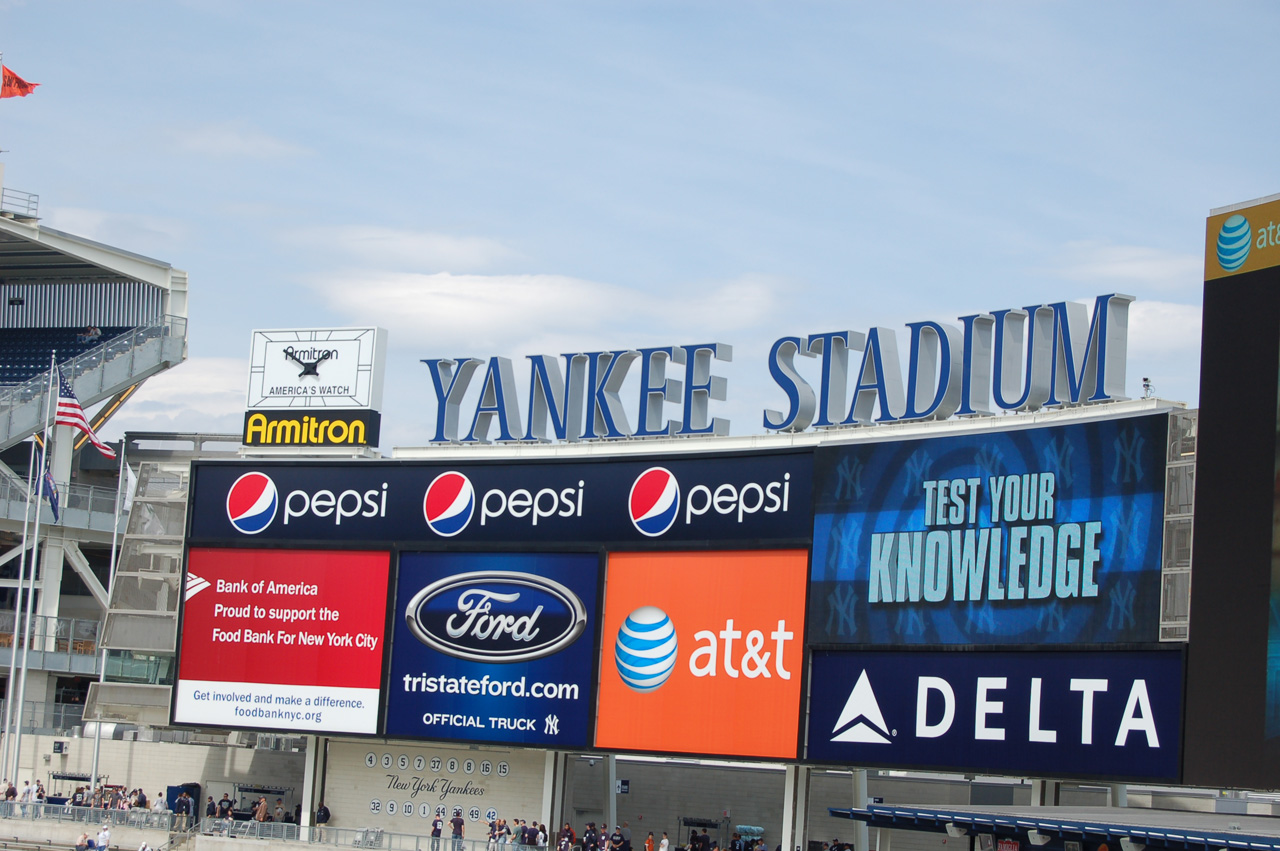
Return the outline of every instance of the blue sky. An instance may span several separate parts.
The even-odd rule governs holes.
[[[1211,208],[1280,191],[1274,144],[1280,8],[1268,3],[420,3],[218,2],[0,3],[3,62],[41,87],[31,97],[0,102],[0,139],[7,187],[38,193],[43,223],[171,262],[191,274],[191,361],[150,383],[106,431],[112,438],[125,429],[239,429],[251,328],[379,324],[391,333],[382,447],[425,444],[434,414],[423,357],[508,355],[522,362],[527,354],[717,341],[734,345],[727,402],[715,406],[739,434],[759,432],[762,408],[783,406],[764,365],[768,346],[777,337],[902,323],[1121,291],[1137,296],[1130,325],[1129,394],[1149,375],[1161,397],[1196,402],[1204,219]]]

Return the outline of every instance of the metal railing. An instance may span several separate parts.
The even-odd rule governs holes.
[[[64,804],[0,802],[0,818],[8,819],[47,820],[62,822],[77,822],[97,827],[105,824],[111,827],[122,827],[171,831],[174,823],[174,814],[170,812],[156,812],[140,809],[119,810]]]
[[[313,844],[360,848],[375,848],[387,851],[489,851],[488,839],[454,839],[450,836],[436,837],[389,831],[382,828],[315,826],[305,829],[290,823],[246,821],[206,817],[199,822],[198,831],[204,835],[225,837],[303,841]],[[501,851],[538,851],[538,849],[513,843],[494,846]],[[481,822],[476,829],[484,828]]]
[[[84,705],[79,703],[71,703],[35,701],[24,701],[21,728],[24,733],[33,733],[45,735],[68,735],[76,728],[82,726],[83,722]],[[7,701],[0,699],[0,715],[4,712]]]
[[[97,620],[34,615],[31,620],[31,649],[36,650],[92,656],[98,653],[101,622]],[[14,636],[15,614],[12,610],[1,610],[0,615],[0,648],[24,647],[26,640],[26,616],[18,619],[18,635]]]
[[[178,316],[167,315],[138,326],[98,346],[59,364],[68,381],[74,385],[77,379],[123,357],[131,357],[139,348],[152,341],[167,337],[185,338],[187,331],[187,318]],[[0,411],[11,418],[14,408],[37,400],[43,400],[48,386],[48,371],[21,384],[0,390]],[[76,388],[83,404],[91,404],[103,390],[100,373],[100,386],[94,389]],[[12,423],[6,423],[6,428],[0,428],[0,433],[7,435],[12,433]],[[132,377],[134,370],[131,363],[127,373]]]
[[[0,211],[15,213],[22,216],[36,218],[38,212],[39,194],[4,188],[0,192]]]
[[[114,514],[115,509],[116,489],[104,487],[57,482],[60,509],[63,513],[69,509]],[[2,477],[0,481],[0,502],[10,501],[25,504],[28,498],[28,494],[25,481],[16,481],[8,477]],[[47,508],[47,499],[41,503],[46,506],[45,523],[53,519]],[[36,486],[33,482],[30,500],[35,503]]]

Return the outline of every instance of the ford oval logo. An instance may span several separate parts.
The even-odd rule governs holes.
[[[531,574],[511,571],[475,571],[451,576],[434,582],[417,592],[410,601],[405,612],[407,625],[415,637],[428,646],[446,654],[467,660],[505,663],[525,661],[551,655],[572,644],[586,629],[587,617],[585,605],[571,590],[558,582]]]

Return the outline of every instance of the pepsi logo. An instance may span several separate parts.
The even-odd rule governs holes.
[[[429,528],[441,537],[452,537],[463,531],[471,520],[475,506],[475,491],[468,477],[456,471],[448,471],[437,476],[427,487],[423,502],[424,517]]]
[[[680,505],[680,492],[678,480],[670,471],[662,467],[652,467],[640,474],[632,485],[629,497],[629,509],[631,521],[637,530],[647,537],[659,537],[669,530],[678,516]]]
[[[272,479],[264,473],[254,471],[243,474],[232,484],[227,496],[227,516],[234,528],[243,534],[252,535],[260,533],[268,527],[275,517],[278,505],[278,496],[276,486]]]

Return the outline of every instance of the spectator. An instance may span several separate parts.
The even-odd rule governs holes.
[[[86,833],[81,833],[77,839],[75,845],[76,851],[86,851],[89,847],[90,842]]]
[[[269,806],[265,796],[261,796],[256,804],[253,815],[253,819],[259,823],[263,823],[269,820]]]
[[[208,796],[205,812],[206,818],[213,818],[217,816],[217,805],[212,795]]]
[[[281,798],[277,798],[276,804],[273,813],[274,822],[285,823],[285,811],[282,800]]]
[[[450,821],[452,832],[452,851],[462,851],[463,847],[464,826],[465,822],[461,815],[461,811],[457,810],[455,815]]]
[[[185,832],[187,828],[188,818],[191,813],[192,802],[187,792],[183,791],[175,801],[174,807],[175,821],[176,829],[181,832]]]
[[[324,828],[329,823],[331,816],[329,809],[322,800],[316,812],[316,824],[319,829],[317,833],[317,841],[323,841],[324,835]]]
[[[231,819],[234,808],[233,803],[229,798],[227,793],[224,793],[218,804],[217,814],[219,818]]]
[[[108,825],[104,823],[97,836],[96,845],[97,849],[105,849],[109,847],[110,843],[110,833]]]
[[[158,793],[155,797],[154,802],[151,807],[151,812],[158,814],[162,814],[168,811],[167,801],[163,795]]]

